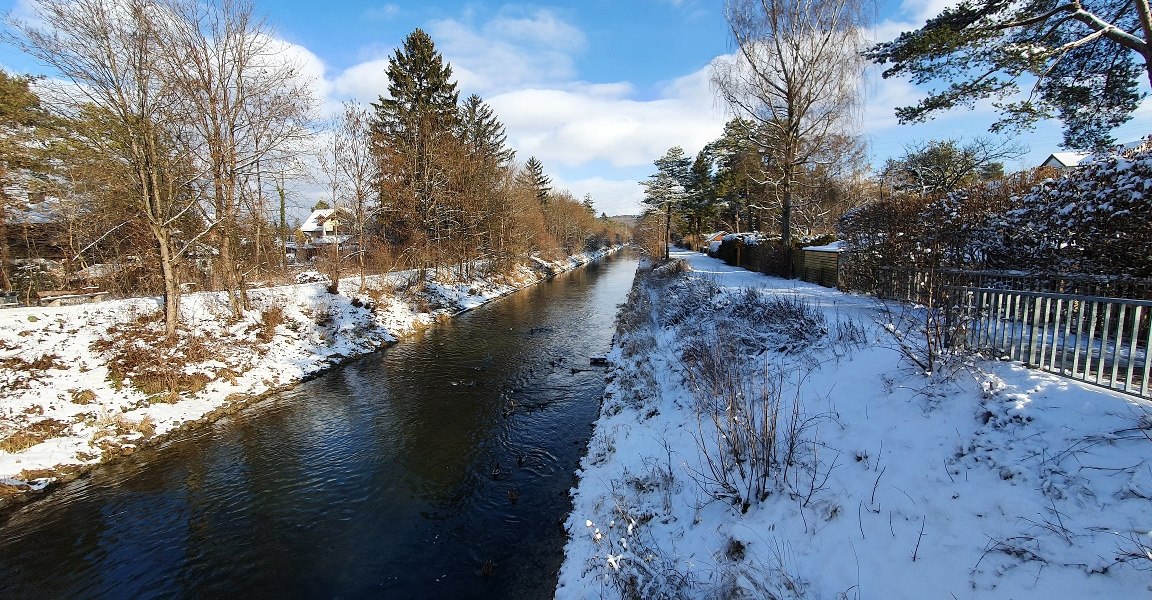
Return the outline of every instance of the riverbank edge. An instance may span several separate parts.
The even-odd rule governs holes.
[[[99,455],[97,459],[89,462],[65,461],[9,474],[0,473],[0,524],[6,521],[11,514],[27,503],[45,497],[63,485],[88,476],[99,467],[108,465],[145,449],[156,449],[177,436],[237,414],[273,396],[287,392],[336,368],[388,347],[417,334],[439,321],[451,319],[482,306],[579,268],[624,249],[626,245],[614,245],[592,252],[575,254],[559,261],[547,261],[533,256],[509,272],[491,274],[480,280],[493,286],[494,294],[468,297],[468,302],[412,314],[405,327],[387,331],[385,337],[369,338],[367,344],[353,345],[354,352],[329,354],[312,368],[286,382],[257,391],[255,382],[246,390],[232,391],[222,398],[219,405],[194,417],[175,422],[168,428],[153,435],[140,437]],[[496,284],[497,279],[507,280],[515,271],[526,267],[534,273],[534,278],[520,285]],[[333,296],[345,298],[347,304],[354,305],[361,299],[358,295],[343,289]],[[354,277],[341,278],[341,287],[359,279]],[[47,438],[40,443],[51,443],[56,438]],[[0,450],[0,455],[20,453],[10,453]],[[424,292],[426,299],[432,293]]]

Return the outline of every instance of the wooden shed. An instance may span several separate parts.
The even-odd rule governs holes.
[[[826,287],[837,288],[839,283],[839,261],[841,250],[841,242],[836,241],[823,246],[814,246],[802,248],[802,259],[797,267],[797,273],[800,279]]]

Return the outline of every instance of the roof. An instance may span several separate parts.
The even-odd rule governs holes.
[[[1086,153],[1072,152],[1058,152],[1050,155],[1040,166],[1044,167],[1065,168],[1069,168],[1077,166],[1082,160],[1090,155]]]
[[[801,248],[805,251],[828,252],[841,252],[843,249],[841,241],[835,241],[828,244],[820,246],[812,246]]]
[[[324,222],[333,215],[336,209],[321,209],[313,211],[305,222],[301,225],[300,230],[304,232],[309,232],[322,231]]]

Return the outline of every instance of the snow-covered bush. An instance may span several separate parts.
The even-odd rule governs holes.
[[[1152,227],[1152,140],[1141,145],[1091,157],[1074,170],[1058,173],[1048,169],[1032,170],[933,197],[908,194],[889,197],[846,213],[838,225],[843,246],[845,282],[852,289],[875,291],[892,277],[891,269],[921,269],[1014,270],[1034,272],[1140,277],[1152,277],[1152,262],[1143,237]]]
[[[1143,277],[1152,277],[1152,259],[1147,250],[1146,234],[1152,229],[1152,138],[1139,147],[1123,152],[1090,157],[1069,175],[1044,181],[1021,198],[1021,207],[1005,216],[1006,231],[1012,247],[1027,255],[1031,262],[1030,267],[1066,272]]]
[[[784,370],[805,368],[787,358],[825,338],[829,328],[823,312],[797,299],[763,295],[755,290],[744,290],[739,293],[712,297],[713,328],[703,332],[685,323],[686,338],[698,340],[683,347],[681,357],[695,397],[699,431],[697,440],[708,465],[707,472],[697,474],[700,484],[716,498],[730,501],[744,511],[778,491],[810,496],[812,486],[801,483],[800,470],[818,472],[821,467],[809,451],[814,441],[805,437],[820,417],[807,414],[800,399],[799,382],[784,381]]]

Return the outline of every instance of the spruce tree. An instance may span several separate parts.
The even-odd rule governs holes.
[[[517,175],[516,182],[534,191],[537,199],[541,205],[546,205],[550,196],[551,186],[551,181],[549,177],[544,174],[542,164],[536,157],[532,156],[528,160],[521,172]]]
[[[427,33],[417,28],[405,39],[402,48],[396,50],[390,59],[387,74],[389,80],[388,97],[381,96],[378,102],[373,104],[376,114],[375,129],[386,148],[396,151],[410,148],[412,144],[422,142],[451,132],[457,121],[458,90],[452,78],[451,65],[446,63]]]
[[[400,222],[406,221],[404,213],[408,213],[429,239],[437,238],[437,195],[450,161],[449,157],[455,150],[459,114],[457,110],[458,94],[451,67],[437,51],[431,38],[422,29],[415,29],[390,59],[387,74],[389,80],[388,97],[381,96],[373,106],[375,114],[372,126],[373,148],[381,163],[381,179],[388,184],[381,186],[381,203],[388,208],[396,208]],[[389,197],[400,203],[390,207]],[[407,232],[393,231],[402,236]]]
[[[474,94],[465,99],[460,108],[459,113],[458,135],[463,146],[470,157],[486,162],[495,167],[504,168],[513,160],[515,152],[507,146],[507,137],[504,126],[496,117],[492,109],[478,95]]]

